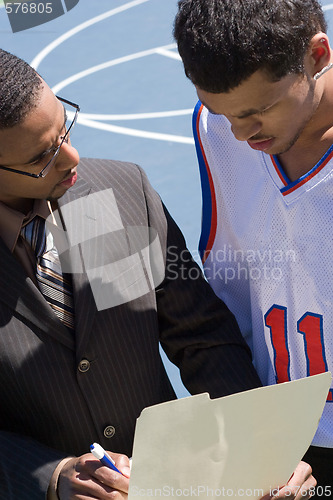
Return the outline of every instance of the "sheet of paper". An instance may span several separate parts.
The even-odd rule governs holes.
[[[144,409],[137,421],[135,434],[129,499],[196,497],[200,498],[235,497],[255,500],[286,483],[311,442],[322,413],[332,378],[330,371],[322,374],[286,383],[261,388],[217,399],[211,400],[207,393],[165,403]]]

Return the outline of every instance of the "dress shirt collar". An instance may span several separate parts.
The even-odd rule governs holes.
[[[0,236],[6,245],[13,254],[22,226],[29,222],[37,215],[45,219],[50,215],[50,211],[49,206],[46,200],[34,200],[33,209],[26,215],[9,207],[0,201]]]

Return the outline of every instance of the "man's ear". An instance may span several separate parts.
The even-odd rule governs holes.
[[[320,32],[311,38],[308,54],[308,62],[310,65],[310,70],[314,78],[317,75],[329,65],[331,61],[331,51],[327,34]]]

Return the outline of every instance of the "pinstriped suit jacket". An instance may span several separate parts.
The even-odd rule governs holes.
[[[159,356],[159,340],[170,359],[180,368],[183,381],[191,393],[209,392],[213,398],[258,386],[260,382],[252,366],[250,355],[232,315],[211,290],[187,252],[183,237],[140,168],[134,165],[106,160],[82,159],[78,167],[78,181],[58,202],[65,224],[69,213],[78,208],[73,201],[80,199],[89,200],[90,195],[112,187],[123,226],[151,227],[156,230],[162,247],[165,277],[161,284],[140,297],[114,307],[98,310],[85,269],[73,275],[75,310],[75,339],[52,312],[40,293],[0,239],[0,287],[0,381],[1,401],[0,420],[2,428],[0,435],[0,499],[44,499],[51,475],[58,461],[65,456],[85,454],[93,441],[99,441],[106,449],[131,455],[135,421],[144,407],[176,398]],[[89,360],[89,369],[83,372],[78,369],[81,360]],[[109,253],[107,238],[102,252]],[[83,257],[79,244],[76,259]],[[74,213],[74,221],[79,218],[82,214]]]

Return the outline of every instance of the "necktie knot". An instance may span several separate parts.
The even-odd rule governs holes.
[[[38,216],[35,216],[32,220],[21,229],[21,235],[27,242],[31,247],[37,257],[39,257],[45,252],[46,242],[46,235],[45,220]]]

